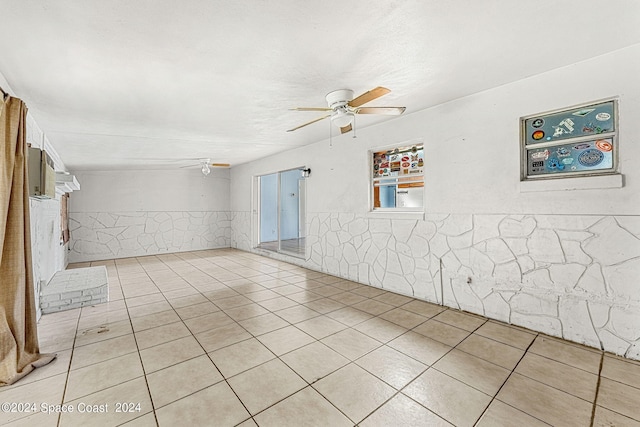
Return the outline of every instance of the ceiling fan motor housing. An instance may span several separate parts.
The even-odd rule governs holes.
[[[353,90],[347,89],[342,89],[334,91],[327,94],[326,98],[329,108],[336,109],[334,108],[345,106],[353,99],[354,94]]]

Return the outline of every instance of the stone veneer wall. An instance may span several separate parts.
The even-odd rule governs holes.
[[[69,224],[71,236],[69,262],[78,262],[188,251],[194,250],[230,247],[231,231],[230,212],[146,212],[129,212],[107,213],[103,212],[87,213],[69,212]]]
[[[364,215],[329,213],[308,213],[307,260],[276,254],[272,256],[316,270],[392,291],[471,312],[584,344],[633,359],[640,358],[640,216],[562,215],[427,214],[424,220],[382,219]],[[251,247],[250,212],[235,212],[232,216],[232,247],[263,254]]]

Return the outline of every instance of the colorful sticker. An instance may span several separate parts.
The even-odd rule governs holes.
[[[555,169],[560,170],[564,170],[566,166],[557,159],[553,158],[547,162],[547,168],[553,170]]]
[[[409,156],[403,156],[401,160],[404,162],[410,161],[409,160]]]
[[[583,109],[573,113],[573,115],[581,117],[583,117],[596,110],[592,108],[588,109]]]
[[[602,113],[599,113],[595,116],[596,120],[601,121],[605,121],[609,120],[611,116],[610,114],[605,112],[600,112]]]
[[[532,126],[535,128],[539,128],[543,126],[544,124],[544,119],[541,118],[537,118],[539,119],[535,119],[532,123]]]
[[[570,157],[568,158],[566,158],[562,159],[562,162],[567,165],[569,165],[573,163],[574,159],[575,158]]]
[[[420,158],[418,162],[418,166],[421,167],[424,165],[424,162],[422,158]]]
[[[595,146],[600,150],[604,152],[607,152],[612,151],[613,146],[612,145],[611,143],[605,140],[599,140],[595,142]]]
[[[588,149],[580,154],[578,157],[578,162],[582,165],[586,167],[591,167],[596,166],[601,163],[604,158],[604,155],[602,151],[595,149]]]
[[[582,131],[584,133],[594,133],[598,134],[603,133],[609,131],[609,129],[608,128],[604,128],[595,125],[591,122],[583,126]]]
[[[554,134],[553,136],[556,137],[560,136],[566,133],[570,134],[573,133],[574,129],[574,121],[570,118],[564,118],[558,125],[552,127],[555,129]]]
[[[591,144],[587,143],[583,143],[581,144],[575,145],[573,148],[576,150],[580,150],[590,148],[591,146]]]
[[[545,149],[547,150],[535,152],[531,154],[531,158],[535,160],[541,160],[539,159],[547,160],[549,157],[550,153],[548,149]]]
[[[532,167],[535,168],[543,167],[544,166],[544,162],[543,160],[541,161],[533,161],[531,164]]]
[[[416,162],[412,162],[410,167],[412,168],[416,168],[418,165],[418,163]]]
[[[390,157],[390,161],[397,161],[399,156],[398,154],[395,154]]]
[[[402,163],[402,167],[404,168],[408,168],[410,167],[410,163],[405,161],[405,162]]]
[[[566,157],[570,156],[571,152],[564,147],[559,147],[556,151],[557,157],[560,158]]]
[[[388,168],[389,166],[389,162],[385,162],[381,164],[380,167],[383,168]]]
[[[379,166],[380,165],[376,164],[374,166],[374,171],[378,171],[379,170]]]
[[[400,169],[401,162],[399,161],[398,161],[391,162],[391,166],[390,164],[391,170],[392,172],[397,171],[401,170]]]
[[[543,138],[544,138],[545,134],[542,130],[538,130],[534,132],[533,131],[532,138],[535,140],[539,140]]]

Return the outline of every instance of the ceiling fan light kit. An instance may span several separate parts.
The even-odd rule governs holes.
[[[353,99],[354,92],[349,89],[343,89],[332,91],[326,95],[326,100],[329,107],[300,107],[292,109],[298,111],[331,111],[331,113],[296,127],[288,130],[288,132],[296,130],[324,119],[330,117],[331,122],[341,129],[341,133],[346,133],[354,129],[352,126],[356,114],[400,115],[405,111],[405,107],[360,107],[366,103],[372,101],[390,92],[389,88],[377,87]]]
[[[331,116],[331,122],[335,124],[337,127],[342,128],[352,124],[355,116],[353,112],[348,111],[345,109],[340,108],[335,111]]]

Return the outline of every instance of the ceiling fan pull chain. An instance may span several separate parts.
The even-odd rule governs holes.
[[[351,138],[357,138],[356,133],[356,115],[354,115],[353,120],[353,137]]]
[[[330,120],[329,122],[330,138],[330,148],[332,148],[332,124]]]

